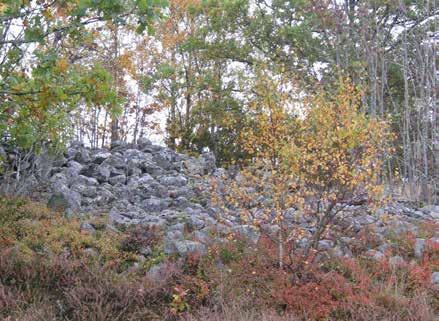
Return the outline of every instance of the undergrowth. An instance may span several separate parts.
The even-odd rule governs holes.
[[[413,235],[403,235],[390,251],[407,258],[406,262],[396,266],[389,263],[390,250],[384,259],[377,261],[359,255],[354,258],[333,258],[307,265],[292,261],[288,268],[279,269],[273,243],[263,236],[256,246],[247,244],[243,239],[235,238],[227,242],[218,242],[210,247],[207,255],[192,254],[184,258],[166,256],[162,250],[162,230],[142,227],[128,228],[122,232],[107,227],[103,218],[96,219],[94,232],[82,229],[79,219],[67,219],[37,203],[24,200],[0,198],[0,319],[11,321],[69,320],[74,321],[138,320],[277,321],[285,320],[398,321],[431,321],[438,312],[438,291],[431,286],[431,272],[438,269],[439,249],[432,244],[428,244],[424,257],[417,261],[413,260]],[[300,273],[293,273],[293,266],[302,266]]]

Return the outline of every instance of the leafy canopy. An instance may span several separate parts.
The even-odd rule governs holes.
[[[89,0],[37,1],[23,1],[7,0],[0,3],[0,135],[6,136],[18,145],[29,148],[43,141],[49,141],[56,145],[66,140],[69,135],[69,114],[81,104],[86,106],[95,105],[107,108],[114,113],[120,112],[120,100],[114,92],[110,73],[100,65],[92,62],[76,63],[73,54],[74,48],[91,45],[93,37],[88,26],[109,22],[119,25],[136,22],[138,32],[142,32],[160,12],[160,8],[165,5],[165,1],[128,0],[94,1]]]

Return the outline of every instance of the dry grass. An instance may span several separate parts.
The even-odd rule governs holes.
[[[300,319],[292,316],[283,316],[279,315],[276,311],[269,311],[245,310],[240,307],[236,305],[231,304],[231,305],[222,306],[220,311],[215,311],[207,308],[203,308],[194,315],[187,316],[182,318],[182,321],[295,321]]]

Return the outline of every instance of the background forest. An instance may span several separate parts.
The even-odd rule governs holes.
[[[291,118],[301,117],[301,110],[307,97],[322,89],[332,92],[339,77],[347,77],[363,91],[360,110],[389,123],[395,136],[394,143],[395,152],[386,161],[386,180],[397,184],[402,179],[406,192],[412,199],[433,201],[438,190],[437,51],[437,8],[434,0],[315,1],[311,0],[271,1],[245,0],[209,1],[194,0],[28,1],[8,0],[0,3],[0,129],[4,138],[27,149],[38,149],[43,142],[54,147],[63,146],[72,140],[80,140],[93,147],[108,146],[114,140],[135,141],[144,134],[150,135],[162,125],[160,134],[167,146],[179,151],[198,153],[207,147],[214,152],[219,166],[249,161],[254,155],[240,143],[243,130],[254,122],[268,96],[288,112]]]

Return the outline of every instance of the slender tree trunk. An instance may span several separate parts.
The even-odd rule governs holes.
[[[112,115],[111,123],[110,128],[111,126],[111,142],[114,142],[120,139],[119,125],[119,121],[118,116],[114,115]],[[119,40],[118,27],[114,25],[113,38],[113,63],[117,63],[116,62],[119,56]],[[114,83],[116,93],[118,94],[119,80],[119,74],[118,67],[116,66],[113,73]]]

